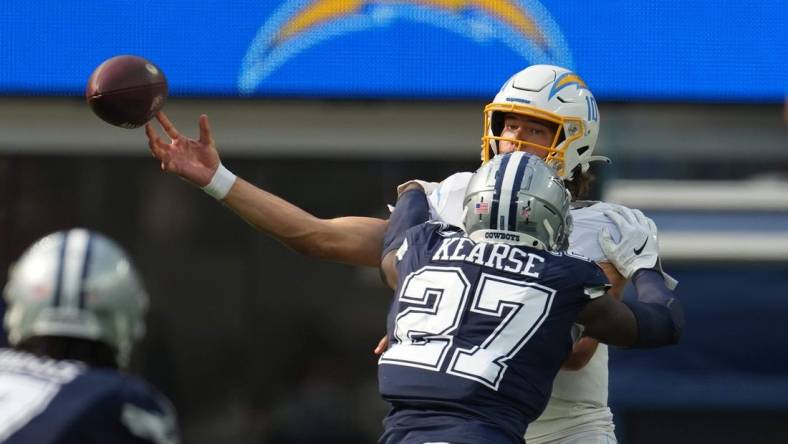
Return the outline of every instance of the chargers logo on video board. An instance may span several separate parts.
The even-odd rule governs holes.
[[[283,3],[268,19],[258,31],[243,60],[238,85],[241,94],[252,94],[265,79],[290,60],[313,46],[348,34],[395,26],[399,23],[408,22],[430,26],[459,35],[473,42],[498,41],[523,58],[523,65],[538,63],[555,64],[571,68],[572,62],[570,52],[563,36],[548,12],[538,1],[532,0],[291,0]]]

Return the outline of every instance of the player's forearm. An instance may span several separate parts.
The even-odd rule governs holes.
[[[297,250],[301,251],[300,244],[314,237],[319,230],[320,220],[307,212],[288,202],[239,178],[238,178],[223,201],[232,210],[248,223],[264,233],[270,235]]]
[[[637,294],[637,301],[624,301],[625,305],[631,310],[637,322],[637,339],[632,346],[641,348],[665,346],[678,343],[683,331],[684,321],[683,307],[680,302],[666,286],[662,275],[657,271],[649,269],[637,270],[633,276],[633,281]]]
[[[610,293],[594,299],[585,306],[579,315],[578,322],[585,326],[584,334],[609,345],[628,347],[633,345],[637,339],[637,320],[632,311],[623,303],[616,300]]]
[[[587,311],[581,314],[581,321],[586,327],[584,332],[587,336],[578,341],[570,357],[564,365],[564,369],[577,370],[585,366],[596,350],[599,341],[610,345],[623,346],[630,346],[637,340],[636,320],[632,311],[619,302],[622,297],[627,281],[610,262],[598,262],[597,264],[603,271],[611,285],[604,300],[595,301],[587,307]],[[579,347],[583,341],[589,341],[583,347]],[[583,358],[587,358],[586,362],[582,362]]]
[[[258,230],[273,237],[292,249],[308,257],[365,266],[378,267],[380,263],[381,245],[387,222],[381,219],[361,217],[346,217],[334,219],[320,219],[292,204],[243,180],[238,178],[223,202],[244,220]]]

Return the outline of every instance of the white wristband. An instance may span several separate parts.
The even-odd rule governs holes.
[[[236,179],[236,175],[235,175],[227,169],[220,163],[209,184],[203,187],[201,189],[211,196],[218,200],[224,199],[232,187]]]

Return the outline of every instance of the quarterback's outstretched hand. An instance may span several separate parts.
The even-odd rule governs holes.
[[[610,261],[626,279],[630,279],[636,270],[654,268],[658,265],[659,254],[657,239],[657,229],[655,223],[638,210],[634,210],[624,207],[616,207],[615,209],[606,211],[603,213],[616,224],[621,234],[620,242],[615,243],[606,227],[599,234],[598,239],[602,250]]]
[[[207,116],[203,114],[199,119],[200,136],[198,140],[192,139],[181,134],[179,132],[163,112],[158,112],[155,117],[172,142],[167,143],[161,139],[151,123],[146,124],[145,131],[148,138],[150,151],[161,163],[161,170],[171,172],[200,187],[208,185],[220,164],[220,159],[215,145]]]

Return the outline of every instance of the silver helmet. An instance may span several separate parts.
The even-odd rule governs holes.
[[[72,229],[51,234],[39,240],[26,250],[10,271],[4,294],[8,307],[4,320],[10,343],[15,345],[33,336],[53,336],[79,338],[102,342],[113,348],[120,366],[126,366],[134,343],[144,335],[144,317],[148,302],[147,295],[129,258],[119,245],[101,234],[83,229]]]
[[[470,238],[477,242],[489,242],[525,245],[552,251],[566,250],[572,226],[569,210],[571,198],[562,181],[551,168],[536,156],[523,152],[515,152],[496,156],[479,168],[471,178],[464,199],[464,227]]]

